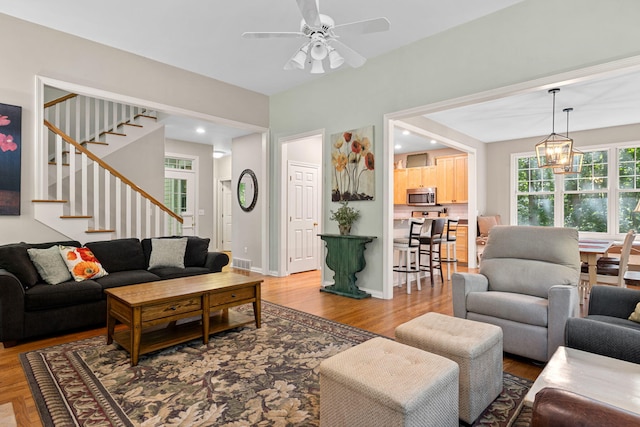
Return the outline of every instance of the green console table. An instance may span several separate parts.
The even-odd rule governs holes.
[[[364,269],[366,264],[364,254],[366,244],[377,238],[374,236],[364,236],[329,234],[318,234],[326,243],[327,252],[326,263],[329,268],[334,271],[334,285],[323,287],[319,291],[360,299],[366,298],[372,295],[359,289],[356,284],[356,274]]]

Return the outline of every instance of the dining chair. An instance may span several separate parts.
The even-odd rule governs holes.
[[[624,276],[628,268],[628,264],[632,245],[636,235],[635,230],[629,230],[625,237],[618,263],[612,262],[613,263],[598,262],[596,267],[597,275],[597,283],[602,284],[614,285],[620,287],[626,287]],[[580,289],[583,297],[589,294],[592,286],[589,282],[588,266],[585,262],[581,264]]]
[[[405,273],[405,282],[407,286],[407,293],[411,294],[411,286],[409,274],[415,274],[417,289],[421,291],[420,276],[420,237],[425,220],[424,218],[411,218],[409,221],[409,231],[407,237],[397,238],[394,239],[394,249],[398,254],[398,264],[393,266],[393,271],[397,273]],[[403,286],[399,276],[397,282],[399,287]]]
[[[442,282],[444,283],[441,260],[441,243],[443,239],[444,226],[446,222],[446,218],[436,218],[432,220],[430,234],[424,234],[419,237],[420,245],[419,253],[420,257],[420,269],[425,272],[429,272],[430,276],[431,286],[434,287],[434,274],[436,270],[440,270],[440,277]]]

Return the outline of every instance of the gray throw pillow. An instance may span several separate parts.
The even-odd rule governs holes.
[[[61,255],[58,246],[53,246],[46,249],[37,249],[33,248],[27,249],[28,254],[37,271],[44,280],[49,284],[54,285],[71,280],[71,276],[64,260]]]
[[[184,263],[184,258],[188,239],[184,237],[177,239],[151,239],[151,251],[148,270],[156,268],[169,267],[185,268]]]

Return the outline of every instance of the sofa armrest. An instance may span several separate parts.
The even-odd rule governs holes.
[[[579,298],[577,286],[563,285],[558,285],[550,287],[548,295],[548,326],[547,332],[548,336],[547,345],[548,360],[553,355],[558,347],[564,345],[565,337],[565,326],[568,319],[579,315]]]
[[[536,395],[532,410],[532,427],[567,427],[571,426],[598,427],[607,425],[616,426],[625,426],[640,425],[640,415],[632,413],[612,405],[568,391],[555,388],[547,387],[539,391]]]
[[[208,252],[205,262],[204,267],[208,268],[212,273],[223,271],[221,269],[229,263],[229,258],[227,254],[222,252]]]
[[[471,273],[454,273],[452,276],[452,297],[454,316],[461,318],[466,318],[467,311],[466,308],[466,297],[469,292],[486,292],[488,289],[488,281],[487,277],[481,274]]]
[[[591,315],[600,315],[616,317],[626,319],[634,310],[638,302],[640,302],[640,290],[636,290],[602,285],[596,285],[591,289],[588,314]]]
[[[24,324],[25,290],[19,279],[13,274],[4,269],[0,269],[0,341],[15,341],[23,338]]]
[[[572,318],[567,320],[565,331],[565,345],[568,347],[618,359],[640,364],[640,330],[635,329],[591,319],[581,318]]]

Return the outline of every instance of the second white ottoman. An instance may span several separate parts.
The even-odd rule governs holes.
[[[427,427],[458,427],[458,366],[453,361],[382,337],[378,337],[346,350],[323,361],[320,365],[320,427],[348,426],[353,427],[383,427],[404,426]]]
[[[398,326],[395,331],[397,341],[447,358],[457,363],[460,369],[459,378],[459,409],[460,419],[470,424],[491,404],[503,389],[503,333],[500,327],[493,325],[430,312]]]

